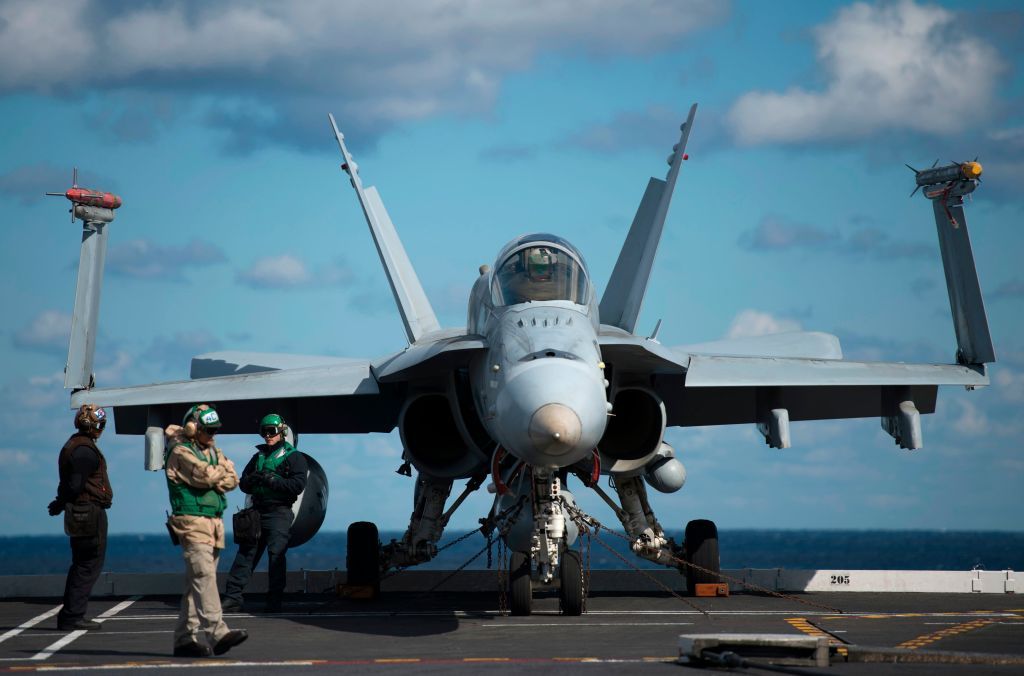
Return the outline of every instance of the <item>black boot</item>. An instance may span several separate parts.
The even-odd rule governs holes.
[[[101,623],[83,618],[80,618],[76,620],[62,621],[58,621],[58,629],[62,631],[81,630],[97,630],[101,629]]]
[[[213,649],[214,655],[221,655],[225,653],[233,647],[245,641],[248,637],[247,631],[242,629],[228,631],[216,644]]]

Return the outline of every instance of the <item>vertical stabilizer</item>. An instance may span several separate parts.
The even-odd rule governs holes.
[[[668,159],[670,168],[665,180],[651,178],[614,267],[610,280],[600,303],[600,318],[602,323],[619,327],[633,334],[643,302],[676,180],[685,154],[685,148],[698,104],[693,104],[686,121],[681,127],[681,138]]]
[[[344,161],[341,168],[349,175],[364,213],[399,310],[409,342],[414,343],[426,334],[440,330],[440,325],[390,218],[376,189],[372,186],[364,189],[358,173],[358,168],[344,143],[344,135],[339,131],[333,116],[329,115]]]

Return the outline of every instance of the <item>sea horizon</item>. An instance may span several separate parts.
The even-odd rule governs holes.
[[[982,531],[900,529],[851,529],[837,530],[783,528],[775,529],[723,529],[718,533],[722,568],[848,569],[853,570],[917,570],[1024,569],[1024,532],[992,530]],[[71,560],[67,537],[61,534],[35,534],[31,535],[0,536],[0,575],[64,574]],[[128,573],[181,571],[181,551],[172,545],[165,533],[117,533],[109,535],[105,571]],[[345,531],[321,531],[309,542],[288,552],[288,569],[327,570],[345,568],[346,538]],[[493,568],[498,560],[498,544],[491,545],[489,566],[486,539],[479,533],[441,551],[438,557],[418,569],[454,569],[477,556],[466,568],[474,569]],[[661,567],[633,555],[621,534],[601,533],[600,540],[590,540],[590,564],[595,569],[656,568]],[[220,556],[218,570],[229,568],[237,549],[229,533],[227,546]],[[472,531],[452,529],[439,544],[441,548]],[[402,530],[382,530],[379,538],[385,543],[402,536]],[[671,529],[667,534],[680,543],[683,532]],[[586,539],[582,538],[573,548],[586,547]],[[265,556],[257,570],[266,569]]]

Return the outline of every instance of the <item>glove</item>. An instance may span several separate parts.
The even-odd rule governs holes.
[[[268,473],[264,478],[264,485],[276,492],[284,492],[284,479],[275,473]]]
[[[56,516],[64,511],[64,504],[58,499],[54,499],[48,506],[48,512],[50,516]]]

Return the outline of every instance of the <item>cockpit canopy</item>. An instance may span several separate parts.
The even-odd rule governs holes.
[[[531,235],[519,238],[506,247],[499,257],[493,277],[492,292],[495,305],[503,306],[535,301],[567,300],[579,304],[586,304],[589,299],[589,281],[585,266],[579,254],[567,241],[552,235]]]

